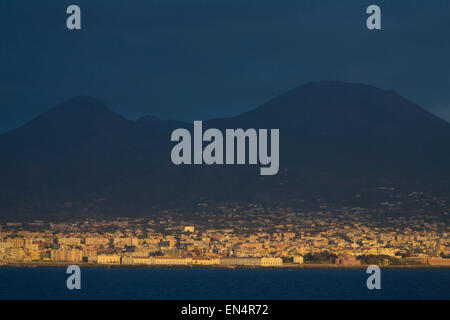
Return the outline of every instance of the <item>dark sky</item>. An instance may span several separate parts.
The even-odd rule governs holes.
[[[13,128],[69,98],[78,95],[90,95],[101,99],[120,114],[133,119],[148,113],[165,119],[191,120],[234,115],[256,107],[274,96],[309,81],[326,80],[342,80],[370,84],[386,89],[392,89],[450,121],[450,0],[351,1],[299,0],[136,0],[130,1],[100,0],[0,0],[0,132]],[[378,4],[382,10],[382,31],[370,31],[365,28],[366,9],[369,4]],[[69,31],[66,27],[66,7],[71,4],[80,5],[82,12],[82,31]]]

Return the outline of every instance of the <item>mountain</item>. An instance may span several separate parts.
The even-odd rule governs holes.
[[[362,175],[381,174],[395,175],[403,173],[407,176],[421,172],[428,175],[433,171],[440,174],[442,169],[446,169],[450,154],[449,149],[450,124],[392,91],[382,90],[367,85],[328,81],[326,82],[310,83],[290,91],[249,112],[230,119],[219,119],[210,122],[211,127],[242,127],[279,128],[283,137],[281,149],[284,164],[294,170],[313,172],[317,170],[348,174],[349,170]]]
[[[39,116],[22,127],[0,136],[2,178],[0,185],[2,191],[1,202],[3,206],[14,208],[18,205],[22,207],[47,210],[56,202],[60,204],[63,199],[67,202],[88,199],[99,191],[141,174],[141,169],[152,165],[158,161],[158,157],[143,157],[155,148],[159,148],[153,140],[142,136],[135,122],[130,121],[115,113],[98,100],[88,97],[76,97]]]
[[[259,166],[174,166],[170,160],[170,151],[173,145],[169,135],[176,127],[192,128],[192,124],[146,116],[136,121],[130,121],[117,114],[100,101],[90,97],[76,97],[39,116],[23,126],[0,136],[0,216],[23,215],[30,216],[79,211],[90,213],[144,214],[153,208],[169,205],[179,207],[205,200],[226,201],[264,201],[271,202],[295,198],[322,197],[333,199],[347,199],[349,195],[364,188],[396,183],[440,189],[448,192],[450,177],[450,124],[392,91],[383,90],[367,85],[327,81],[306,84],[279,96],[252,111],[233,117],[204,121],[204,128],[280,128],[280,170],[277,176],[259,176]]]

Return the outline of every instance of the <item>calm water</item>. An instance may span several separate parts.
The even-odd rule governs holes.
[[[199,269],[137,269],[113,268],[109,270],[98,268],[82,268],[82,290],[67,290],[66,285],[67,276],[64,268],[1,268],[0,270],[0,299],[450,299],[450,269],[383,269],[381,279],[382,289],[369,291],[366,287],[367,275],[363,269],[340,270],[332,269],[270,270],[259,269],[249,270]]]

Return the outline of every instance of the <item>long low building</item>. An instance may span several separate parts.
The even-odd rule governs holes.
[[[121,256],[114,254],[102,254],[97,256],[96,261],[90,261],[99,264],[111,264],[134,265],[210,265],[258,266],[267,267],[282,266],[283,262],[281,258],[277,257],[264,257],[260,258],[246,257],[215,258],[205,257],[186,257],[164,256]]]
[[[192,260],[192,264],[197,265],[217,265],[221,262],[218,261],[220,260],[216,258],[202,257],[193,257]]]
[[[422,263],[431,265],[442,266],[450,266],[450,259],[446,258],[438,257],[425,257],[427,258],[422,258]]]
[[[97,263],[100,264],[120,264],[121,262],[121,257],[122,256],[113,254],[105,255],[102,254],[97,256]]]
[[[261,259],[261,266],[282,266],[283,263],[282,258],[276,257],[264,257],[262,258]]]
[[[281,258],[269,257],[258,258],[244,257],[232,257],[228,258],[224,258],[220,259],[220,265],[253,266],[281,266],[283,262]]]
[[[126,265],[186,265],[192,262],[192,258],[181,257],[159,256],[122,256],[121,260],[121,264]]]
[[[154,256],[156,257],[152,257],[153,261],[153,264],[158,265],[186,265],[192,262],[192,258],[184,257],[176,257],[158,256]]]

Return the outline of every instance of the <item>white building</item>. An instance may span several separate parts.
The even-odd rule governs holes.
[[[100,264],[120,264],[121,262],[121,257],[118,255],[111,254],[109,255],[98,255],[97,258],[97,263]]]
[[[262,258],[261,259],[261,266],[281,266],[283,262],[281,258],[277,257],[264,257]]]
[[[304,263],[304,257],[302,256],[297,256],[293,258],[293,263],[302,264]]]

